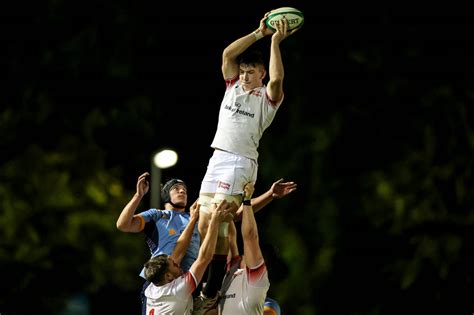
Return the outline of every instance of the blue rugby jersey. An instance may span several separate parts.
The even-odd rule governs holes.
[[[271,298],[267,297],[266,297],[264,305],[264,310],[265,314],[279,315],[281,314],[280,309],[280,307],[277,301]]]
[[[146,241],[149,247],[152,257],[162,254],[171,255],[175,247],[177,240],[186,227],[190,220],[190,216],[189,212],[180,212],[172,210],[158,210],[153,208],[138,214],[145,220],[145,227],[144,231],[146,236]],[[193,262],[197,259],[200,245],[200,238],[198,230],[198,226],[196,223],[192,237],[191,242],[181,263],[181,267],[184,271],[188,271]],[[144,269],[141,270],[140,276],[144,277]]]

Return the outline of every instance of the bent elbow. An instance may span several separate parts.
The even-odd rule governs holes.
[[[116,227],[118,230],[123,232],[123,228],[121,224],[118,222],[116,223]]]
[[[231,55],[229,49],[228,50],[227,48],[223,50],[222,55],[222,59],[224,62],[229,60],[231,59]]]
[[[127,226],[124,224],[118,221],[116,223],[116,227],[119,231],[124,232],[128,232]]]

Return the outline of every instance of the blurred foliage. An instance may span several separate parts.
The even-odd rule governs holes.
[[[263,191],[279,177],[298,182],[298,190],[285,199],[275,201],[257,215],[262,240],[276,245],[288,267],[271,286],[269,294],[280,302],[284,314],[394,314],[410,312],[429,313],[470,313],[473,309],[473,169],[474,134],[473,125],[472,50],[464,41],[432,23],[431,17],[399,15],[385,12],[369,17],[335,10],[334,22],[318,12],[298,33],[284,42],[282,52],[285,63],[285,100],[271,127],[266,131],[261,142],[257,190]],[[50,1],[48,6],[30,14],[11,15],[9,19],[26,21],[7,42],[8,76],[5,97],[0,107],[0,312],[4,314],[29,313],[17,309],[27,299],[37,313],[59,314],[70,297],[85,293],[90,298],[92,314],[114,302],[115,312],[136,311],[141,283],[138,273],[148,256],[142,234],[123,234],[114,227],[118,215],[134,192],[136,176],[148,167],[149,156],[159,142],[175,143],[185,154],[178,174],[197,187],[209,156],[203,150],[210,143],[221,95],[220,77],[206,77],[208,71],[219,72],[219,61],[209,71],[207,59],[218,60],[229,31],[215,30],[214,39],[202,39],[202,34],[189,34],[190,22],[174,25],[172,36],[162,30],[173,20],[171,15],[158,19],[144,3],[131,5],[121,2],[77,5],[60,1]],[[239,24],[232,36],[239,36],[249,27]],[[256,20],[253,12],[241,17],[243,22]],[[202,51],[189,51],[189,45],[198,43]],[[187,41],[176,41],[177,34],[186,34]],[[200,26],[221,22],[202,19]],[[319,23],[333,30],[329,37]],[[207,88],[213,96],[202,96]],[[451,22],[453,34],[459,29]],[[180,93],[183,85],[189,93]]]
[[[45,150],[38,144],[25,145],[23,152],[3,163],[0,172],[0,198],[2,205],[0,216],[1,249],[0,254],[2,286],[0,304],[4,311],[12,310],[27,296],[30,303],[34,303],[38,312],[51,313],[60,308],[65,299],[74,293],[84,291],[92,295],[106,284],[112,284],[131,290],[139,284],[136,278],[141,263],[145,257],[144,248],[136,245],[144,239],[117,233],[115,225],[116,216],[126,201],[127,196],[117,175],[117,171],[104,169],[102,151],[95,144],[84,142],[79,144],[78,139],[66,136],[56,149]],[[130,253],[130,257],[122,255],[123,251]]]

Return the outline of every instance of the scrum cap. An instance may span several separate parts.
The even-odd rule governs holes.
[[[183,185],[186,189],[187,187],[183,180],[177,179],[171,179],[164,184],[161,190],[161,200],[163,204],[169,203],[171,201],[170,196],[170,192],[173,187],[174,186],[180,184],[178,185]]]

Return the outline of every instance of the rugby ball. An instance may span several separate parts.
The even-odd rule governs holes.
[[[296,8],[288,7],[281,7],[271,11],[266,20],[266,24],[270,29],[275,31],[277,26],[280,21],[285,18],[288,22],[288,30],[290,31],[298,28],[302,26],[304,21],[304,17],[302,12]]]

